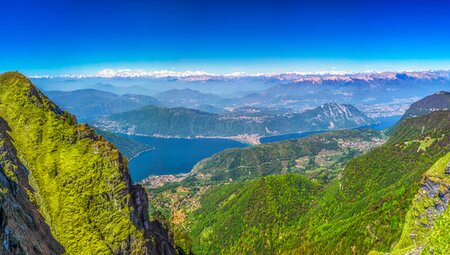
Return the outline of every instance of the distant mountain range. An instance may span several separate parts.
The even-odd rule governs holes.
[[[322,80],[336,80],[341,79],[345,80],[354,79],[395,79],[399,77],[431,79],[450,78],[450,71],[443,70],[437,71],[415,71],[393,72],[364,72],[354,73],[334,71],[328,72],[317,72],[313,73],[309,72],[296,72],[274,73],[258,73],[254,74],[243,72],[238,72],[227,74],[215,74],[202,71],[191,71],[181,72],[165,70],[157,71],[150,71],[127,69],[104,69],[94,74],[86,75],[65,75],[53,77],[47,76],[35,76],[31,78],[69,78],[73,79],[80,78],[148,78],[162,79],[167,78],[173,79],[198,80],[219,80],[217,79],[231,80],[249,78],[271,78],[279,80],[299,80],[303,79]]]
[[[132,70],[109,70],[90,76],[37,77],[33,79],[39,87],[46,91],[70,91],[89,88],[120,94],[138,94],[154,96],[172,107],[178,106],[203,110],[209,109],[216,114],[221,109],[239,108],[247,106],[269,108],[289,108],[297,111],[318,106],[332,100],[336,102],[355,105],[372,117],[402,115],[408,108],[410,104],[425,96],[441,90],[447,90],[450,85],[450,71],[396,72],[346,74],[342,73],[307,74],[299,73],[271,74],[260,74],[254,75],[244,74],[216,75],[199,72],[178,73],[174,72],[136,72]]]
[[[179,107],[196,108],[203,105],[216,105],[223,99],[217,95],[202,93],[196,90],[187,88],[185,89],[174,89],[170,90],[154,95],[155,98],[167,106],[175,107]]]
[[[108,92],[91,89],[86,89],[82,90],[79,90],[67,92],[59,91],[49,91],[45,94],[62,108],[76,115],[80,121],[88,120],[93,118],[136,109],[149,105],[162,106],[161,102],[154,98],[149,96],[126,94],[121,96]]]
[[[108,117],[98,119],[93,122],[96,127],[114,132],[156,136],[187,137],[209,136],[210,137],[218,136],[223,137],[245,135],[251,135],[262,136],[320,130],[328,130],[366,126],[376,122],[367,116],[352,105],[342,105],[334,103],[328,103],[300,113],[294,113],[281,115],[270,113],[263,113],[258,115],[246,114],[237,115],[235,114],[214,114],[186,108],[164,108],[149,106],[136,110],[115,114]]]

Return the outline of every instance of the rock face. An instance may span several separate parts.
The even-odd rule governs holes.
[[[30,201],[27,192],[34,192],[28,182],[28,171],[17,157],[16,151],[11,142],[11,138],[7,133],[8,127],[6,122],[0,118],[0,201],[0,238],[1,242],[0,249],[0,254],[63,254],[64,248],[54,238],[50,232],[50,229],[37,209],[36,205]]]
[[[305,112],[305,115],[313,113],[317,115],[306,119],[307,122],[314,126],[326,127],[328,129],[332,129],[346,127],[358,127],[375,123],[375,121],[370,118],[362,112],[352,105],[346,104],[339,104],[331,102],[322,105],[312,110]]]
[[[3,142],[0,138],[0,146],[6,146],[0,156],[0,164],[3,175],[0,179],[2,200],[1,222],[4,253],[37,254],[177,254],[164,228],[153,228],[147,217],[148,205],[144,190],[139,186],[132,184],[127,163],[115,146],[96,134],[93,129],[86,125],[78,125],[73,117],[68,113],[63,111],[38,90],[26,77],[18,73],[6,73],[0,75],[0,117],[4,120]],[[20,158],[27,169],[16,159]],[[26,181],[29,175],[30,182]]]
[[[442,182],[443,183],[436,182],[426,178],[422,187],[422,191],[426,194],[429,199],[433,199],[434,204],[426,207],[426,215],[428,218],[428,223],[431,227],[435,217],[441,214],[447,207],[447,205],[450,200],[450,185],[446,183]]]
[[[445,174],[450,174],[450,161],[447,165],[446,169],[445,170]]]

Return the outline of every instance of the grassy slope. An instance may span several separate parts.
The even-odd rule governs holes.
[[[450,180],[449,176],[445,174],[445,170],[450,159],[450,152],[434,164],[424,175],[426,180],[431,181],[438,184],[441,195],[434,197],[429,197],[426,191],[421,188],[415,196],[411,207],[407,214],[405,224],[401,238],[391,253],[397,255],[405,254],[409,252],[422,250],[422,254],[431,254],[430,251],[432,251],[436,254],[443,254],[450,251],[450,245],[448,241],[450,237],[448,230],[450,227],[450,210],[446,209],[441,213],[437,212],[436,208],[440,205],[445,204],[442,199],[446,196],[442,194],[448,193],[446,199],[449,197]]]
[[[318,207],[312,211],[313,218],[310,224],[309,241],[306,247],[309,252],[319,252],[323,250],[338,253],[366,253],[372,249],[385,252],[389,251],[401,235],[406,214],[414,196],[419,188],[422,175],[440,158],[450,151],[450,112],[437,112],[426,116],[407,120],[399,126],[388,143],[350,162],[342,174],[342,178],[326,191],[319,199]],[[429,136],[433,138],[439,138],[424,151],[419,149],[421,142]]]
[[[126,163],[122,161],[120,153],[110,144],[103,140],[93,138],[93,131],[85,126],[73,124],[71,118],[68,114],[57,114],[57,107],[38,91],[34,87],[24,76],[18,73],[5,73],[0,76],[0,116],[4,118],[12,128],[11,135],[18,152],[19,156],[30,171],[30,182],[36,191],[34,199],[38,202],[40,211],[50,226],[52,233],[65,248],[68,254],[110,254],[127,248],[122,246],[131,241],[130,250],[137,254],[142,253],[144,240],[141,232],[137,230],[130,220],[129,194],[126,180],[127,174]]]
[[[202,207],[192,214],[193,222],[191,236],[195,253],[202,254],[236,253],[289,253],[320,254],[364,254],[374,250],[388,253],[400,238],[408,210],[416,193],[420,187],[423,174],[439,159],[450,151],[450,112],[436,112],[426,116],[407,120],[400,125],[386,144],[350,162],[340,176],[330,183],[321,185],[316,189],[290,197],[290,193],[301,185],[280,179],[284,176],[269,177],[281,180],[273,186],[273,192],[281,192],[282,196],[278,197],[266,192],[265,185],[266,178],[256,181],[232,184],[238,188],[223,186],[206,193],[202,203]],[[308,197],[309,207],[300,209],[293,205],[305,203],[304,197]],[[245,220],[248,215],[254,220],[253,225]],[[286,195],[287,205],[282,201]],[[283,190],[289,190],[285,195]],[[431,144],[430,139],[435,139]]]

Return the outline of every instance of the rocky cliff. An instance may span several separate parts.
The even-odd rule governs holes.
[[[17,157],[15,149],[12,144],[11,138],[7,133],[9,128],[6,122],[0,118],[0,219],[0,238],[1,242],[0,249],[0,254],[62,254],[64,249],[53,237],[48,226],[39,212],[35,204],[30,201],[27,192],[34,193],[28,182],[28,171]]]
[[[21,185],[31,192],[24,193],[24,200],[34,201],[41,215],[37,214],[36,219],[41,218],[42,223],[35,226],[40,231],[34,231],[35,236],[42,232],[48,239],[48,245],[39,245],[43,252],[35,250],[26,253],[34,254],[45,253],[61,253],[64,249],[66,254],[175,254],[175,250],[172,246],[165,230],[161,227],[155,227],[155,223],[149,222],[147,214],[148,206],[144,190],[139,186],[132,184],[126,161],[115,147],[99,136],[88,125],[78,125],[73,117],[59,108],[45,96],[23,75],[11,72],[0,75],[0,116],[9,124],[10,130],[7,134],[18,156],[29,171],[29,186],[25,180]],[[25,239],[30,244],[39,240],[45,243],[46,239],[37,238]],[[33,214],[32,206],[23,212]],[[6,176],[15,180],[13,173]],[[28,222],[25,227],[33,227]],[[11,240],[9,235],[3,240]],[[49,225],[46,229],[44,221]],[[57,242],[49,242],[54,238]],[[20,177],[16,182],[20,183]]]

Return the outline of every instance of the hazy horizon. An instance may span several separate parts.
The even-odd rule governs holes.
[[[337,2],[329,0],[316,1],[285,1],[281,4],[275,0],[257,1],[206,1],[202,0],[188,1],[177,0],[163,1],[77,1],[71,0],[62,2],[49,0],[44,1],[28,0],[19,2],[9,1],[2,4],[3,14],[0,18],[4,34],[10,35],[0,42],[0,59],[9,61],[0,61],[0,72],[16,70],[30,76],[43,75],[91,74],[104,69],[142,69],[147,71],[168,70],[180,72],[195,71],[222,74],[238,72],[257,73],[309,72],[341,72],[450,70],[450,34],[445,32],[450,26],[446,11],[450,5],[447,1],[364,1],[346,0]]]

